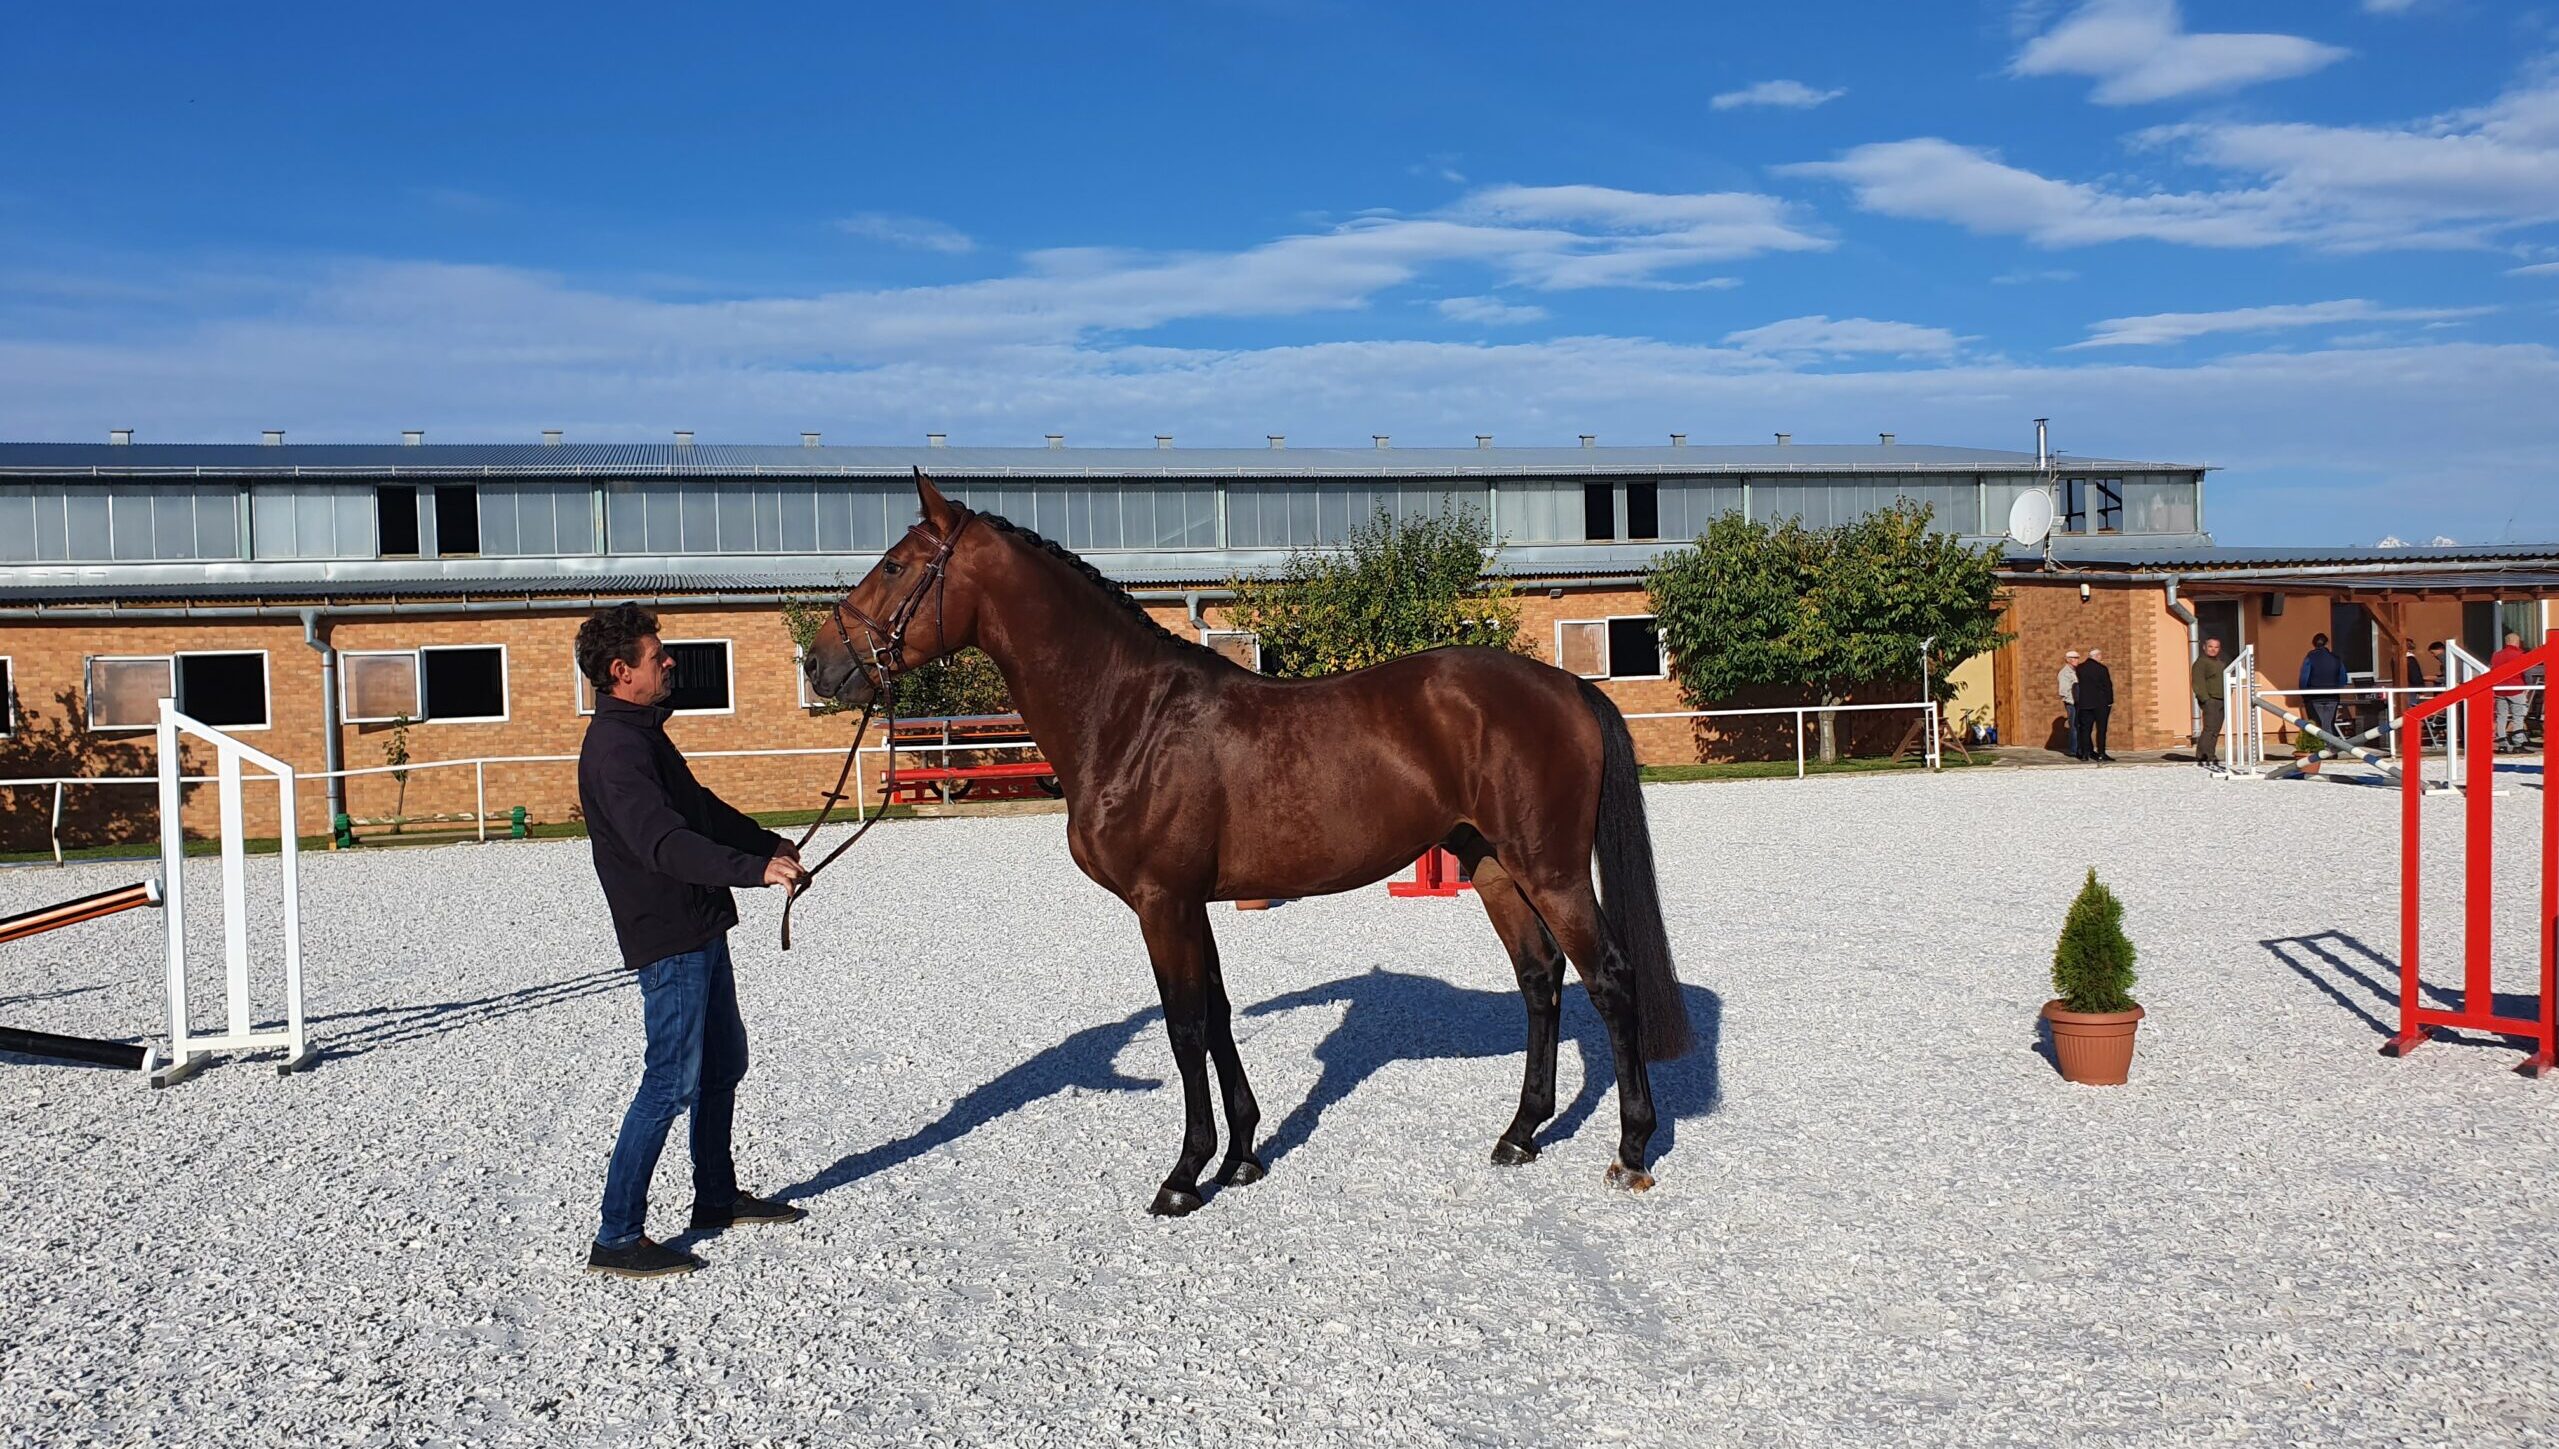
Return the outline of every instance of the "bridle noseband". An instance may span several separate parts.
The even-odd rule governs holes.
[[[936,614],[937,643],[947,643],[945,599],[948,563],[959,541],[979,515],[963,506],[951,504],[957,520],[945,533],[935,533],[921,521],[909,527],[908,537],[920,536],[933,546],[915,582],[883,621],[854,606],[850,592],[838,600],[830,618],[854,665],[868,677],[874,688],[835,786],[825,794],[823,807],[793,848],[804,848],[845,796],[844,789],[874,717],[886,714],[890,749],[885,782],[893,794],[896,776],[894,681],[908,671],[903,662],[906,632],[931,594]],[[786,898],[781,927],[781,949],[791,949],[791,909],[819,872],[859,841],[882,816],[874,813],[814,866],[805,866],[803,878]],[[847,618],[861,628],[868,643],[867,655],[855,646]]]

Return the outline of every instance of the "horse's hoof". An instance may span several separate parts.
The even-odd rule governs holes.
[[[1230,1161],[1223,1165],[1217,1179],[1220,1184],[1230,1186],[1246,1186],[1262,1180],[1268,1173],[1265,1167],[1257,1158],[1245,1157]]]
[[[1498,1140],[1491,1153],[1491,1161],[1498,1166],[1521,1166],[1535,1161],[1539,1154],[1539,1149],[1533,1144],[1524,1145],[1505,1138]]]
[[[1161,1188],[1148,1210],[1151,1215],[1166,1217],[1181,1217],[1197,1210],[1203,1205],[1203,1199],[1195,1192],[1181,1190],[1166,1186]]]
[[[1604,1174],[1607,1185],[1631,1192],[1641,1193],[1650,1190],[1655,1184],[1655,1179],[1645,1172],[1627,1168],[1621,1163],[1613,1162]]]

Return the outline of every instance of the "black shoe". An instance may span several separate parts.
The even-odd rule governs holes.
[[[652,1278],[690,1273],[705,1266],[702,1260],[690,1254],[667,1247],[644,1236],[626,1245],[609,1249],[600,1245],[591,1247],[587,1268],[589,1272],[632,1278]]]
[[[805,1209],[783,1202],[761,1199],[741,1191],[726,1209],[709,1211],[697,1206],[691,1216],[690,1229],[696,1232],[714,1232],[740,1224],[785,1224],[801,1221],[809,1215]]]
[[[2096,758],[2101,762],[2111,763],[2116,762],[2116,757],[2111,756],[2111,754],[2101,754]]]

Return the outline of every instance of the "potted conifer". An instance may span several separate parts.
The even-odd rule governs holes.
[[[2093,867],[2068,913],[2052,963],[2052,981],[2057,995],[2040,1013],[2050,1032],[2056,1062],[2065,1080],[2090,1085],[2121,1085],[2127,1080],[2137,1027],[2146,1013],[2128,994],[2135,982],[2135,949],[2122,927],[2123,904],[2097,880]]]

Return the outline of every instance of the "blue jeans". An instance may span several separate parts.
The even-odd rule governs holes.
[[[695,1211],[726,1209],[738,1195],[730,1146],[735,1093],[747,1069],[747,1042],[737,1003],[730,951],[724,934],[697,950],[661,959],[636,972],[643,995],[647,1044],[643,1077],[624,1119],[608,1165],[597,1244],[609,1248],[627,1245],[645,1232],[649,1184],[674,1118],[690,1109],[690,1146],[695,1169]]]

